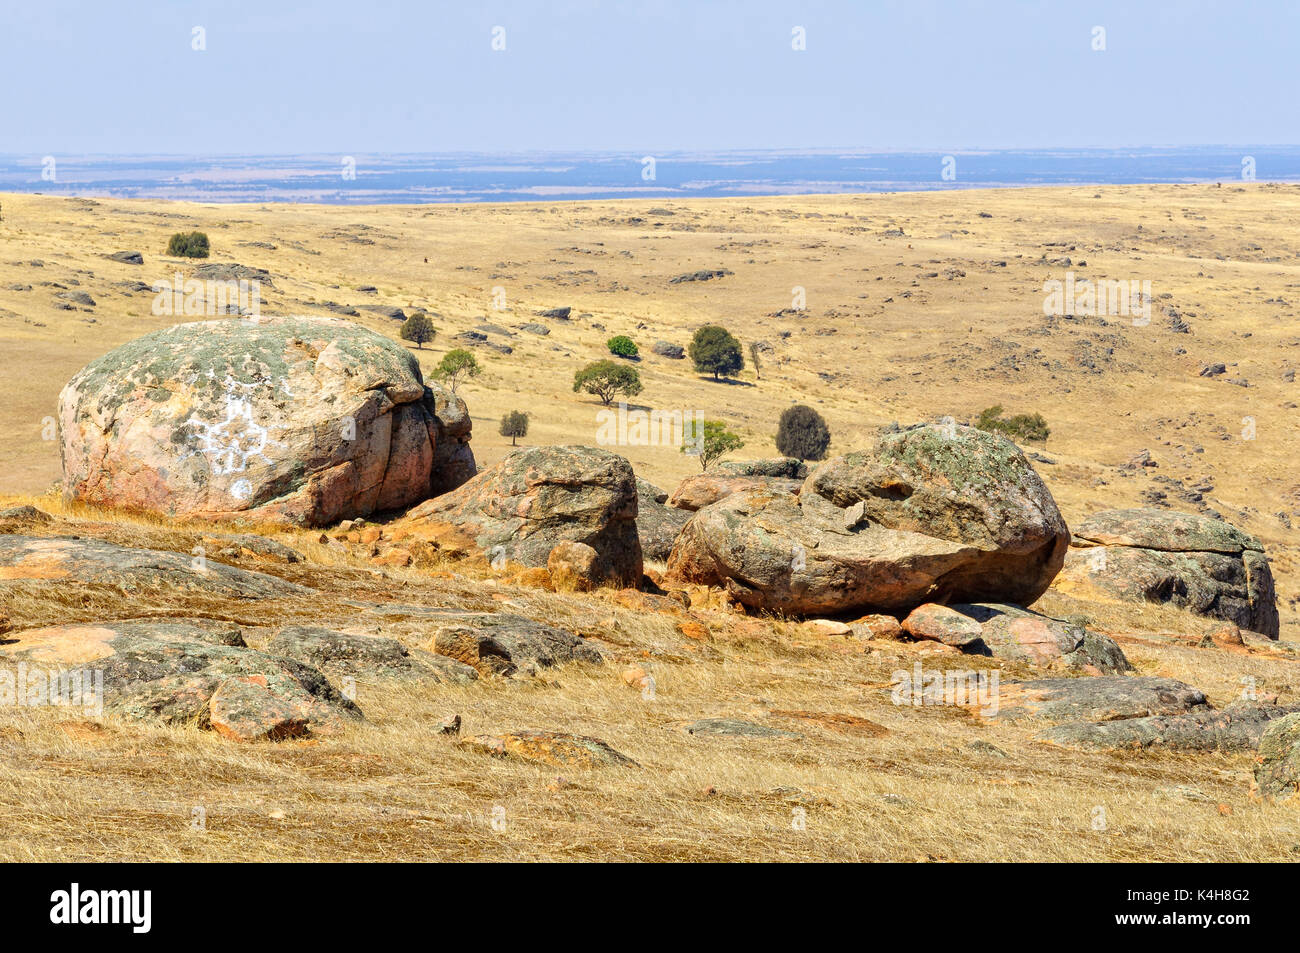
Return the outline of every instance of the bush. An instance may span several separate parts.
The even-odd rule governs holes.
[[[433,373],[434,378],[448,384],[453,394],[456,393],[458,385],[465,379],[477,377],[483,370],[472,353],[466,349],[455,349],[445,354]]]
[[[428,316],[422,312],[416,311],[411,314],[402,325],[399,331],[399,336],[404,340],[416,343],[418,348],[422,348],[423,343],[433,340],[436,334],[436,330]]]
[[[689,353],[697,372],[713,374],[715,379],[732,376],[744,368],[744,359],[740,342],[723,327],[715,325],[706,325],[696,330],[689,347]]]
[[[175,233],[170,239],[166,254],[175,257],[198,258],[209,258],[210,248],[208,236],[204,233],[196,231],[188,233]]]
[[[816,461],[824,459],[830,442],[830,431],[825,421],[817,411],[805,405],[794,405],[786,409],[780,416],[775,441],[778,452],[787,457],[793,457],[803,461],[811,460]]]
[[[724,421],[714,420],[706,420],[700,421],[692,417],[684,428],[681,452],[699,456],[702,470],[706,470],[710,464],[723,455],[744,446],[744,441],[739,435],[729,430]]]
[[[512,446],[516,445],[517,438],[526,436],[528,431],[529,417],[527,413],[515,410],[508,413],[502,418],[499,431],[502,436],[506,436],[512,438]]]
[[[637,346],[630,337],[624,335],[620,335],[610,338],[607,342],[607,346],[610,352],[615,355],[626,358],[636,358],[639,352]]]
[[[1013,439],[1034,442],[1045,442],[1051,431],[1044,417],[1040,413],[1020,414],[1005,418],[1001,416],[1004,408],[1000,405],[995,405],[982,411],[976,423],[977,428],[987,432],[997,432],[1007,435]]]
[[[606,360],[602,360],[591,364],[575,373],[573,392],[584,391],[599,397],[605,405],[609,405],[618,392],[628,396],[634,396],[643,390],[637,369]]]

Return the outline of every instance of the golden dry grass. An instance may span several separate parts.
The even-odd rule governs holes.
[[[19,626],[153,614],[189,614],[239,621],[256,646],[273,625],[309,619],[355,632],[383,632],[418,648],[428,643],[419,618],[397,612],[363,617],[344,600],[522,611],[599,639],[609,664],[543,670],[540,679],[487,680],[465,687],[361,678],[357,696],[368,721],[340,736],[296,742],[237,745],[190,727],[162,727],[56,709],[1,709],[0,859],[11,860],[822,860],[1293,860],[1300,847],[1300,811],[1248,799],[1251,758],[1247,755],[1075,752],[1035,743],[1032,725],[995,724],[955,709],[895,707],[890,700],[891,673],[914,662],[905,649],[816,634],[796,623],[697,611],[685,616],[625,609],[614,594],[566,595],[505,585],[485,566],[466,565],[448,579],[420,569],[378,571],[341,546],[316,544],[317,533],[279,533],[309,558],[302,564],[241,563],[320,588],[307,603],[245,602],[165,592],[82,594],[47,586],[7,591],[0,607]],[[1120,632],[1145,632],[1157,646],[1125,646],[1141,674],[1171,675],[1203,687],[1217,704],[1231,701],[1241,674],[1254,674],[1263,690],[1291,691],[1296,662],[1162,643],[1162,635],[1206,631],[1208,624],[1167,608],[1098,606],[1052,594],[1044,608],[1090,616]],[[464,719],[463,735],[538,727],[597,736],[640,763],[638,768],[572,770],[493,759],[460,747],[435,729],[452,712]],[[95,535],[125,544],[185,551],[205,526],[186,527],[34,499],[63,520],[37,532]],[[803,734],[799,741],[700,738],[681,730],[691,720],[719,716],[746,718]],[[889,730],[879,738],[773,713],[782,711],[842,713],[869,719]],[[657,682],[652,701],[623,683],[619,673],[629,663],[646,668]],[[978,670],[987,660],[947,656],[925,660],[927,666]],[[676,626],[689,617],[709,629],[708,641],[686,638]],[[1208,798],[1190,801],[1169,790],[1183,784]],[[993,743],[1006,758],[970,747],[974,740]],[[205,830],[191,828],[194,808],[205,811]],[[1106,830],[1093,829],[1098,807],[1105,811]],[[1031,673],[1004,665],[1003,678]]]
[[[1173,484],[1213,479],[1206,503],[1265,541],[1278,581],[1285,645],[1299,639],[1300,547],[1288,522],[1300,519],[1295,420],[1300,274],[1300,186],[1227,186],[1122,186],[857,196],[417,207],[237,206],[4,195],[0,240],[0,330],[8,370],[0,378],[0,491],[37,495],[59,477],[58,451],[45,426],[61,385],[91,358],[174,319],[151,315],[152,294],[126,291],[120,282],[165,280],[194,266],[160,255],[171,232],[199,228],[212,236],[214,257],[269,270],[263,313],[326,313],[323,302],[429,308],[440,336],[417,355],[427,373],[460,333],[485,321],[515,329],[545,308],[572,305],[575,317],[544,338],[516,333],[511,356],[481,351],[487,373],[465,386],[480,462],[490,465],[509,448],[495,424],[511,408],[533,413],[528,443],[594,443],[598,404],[570,391],[574,369],[605,355],[604,339],[625,332],[642,346],[643,406],[701,411],[731,422],[748,440],[742,456],[770,455],[775,418],[794,399],[826,415],[838,453],[864,445],[878,426],[950,414],[967,420],[989,405],[1044,413],[1053,429],[1038,467],[1071,524],[1097,509],[1137,504],[1147,490],[1166,490],[1173,508],[1186,508]],[[694,611],[711,639],[687,639],[670,616],[624,608],[606,592],[584,596],[515,588],[478,563],[381,570],[317,535],[255,526],[302,551],[306,564],[243,563],[320,589],[312,600],[252,604],[165,591],[9,587],[0,606],[16,627],[165,612],[239,621],[253,644],[284,621],[313,621],[427,643],[417,616],[359,614],[346,600],[522,610],[600,639],[611,660],[604,668],[565,667],[536,681],[483,682],[467,688],[362,680],[359,698],[368,722],[340,737],[293,744],[237,746],[192,729],[155,727],[52,710],[0,709],[0,859],[610,859],[1293,860],[1300,849],[1298,811],[1248,801],[1248,755],[1070,752],[1034,743],[1032,726],[996,725],[951,710],[897,708],[889,700],[890,673],[914,661],[904,650],[815,635],[793,623]],[[1140,673],[1184,678],[1222,705],[1240,693],[1242,676],[1294,702],[1295,663],[1289,654],[1246,654],[1188,644],[1207,624],[1175,610],[1085,602],[1049,591],[1046,612],[1085,615],[1119,637]],[[640,769],[569,772],[486,758],[458,747],[432,729],[454,711],[472,735],[533,726],[596,735],[641,763]],[[1157,307],[1150,327],[1119,319],[1048,320],[1042,313],[1044,279],[1064,277],[1066,255],[1079,276],[1150,280]],[[774,346],[758,377],[748,368],[735,385],[715,384],[647,350],[658,337],[682,344],[705,321]],[[77,507],[43,496],[33,502],[68,521],[53,529],[185,552],[213,528]],[[720,715],[753,718],[804,734],[800,742],[693,738],[680,725]],[[671,447],[620,447],[641,474],[670,489],[695,466]],[[890,730],[876,738],[770,714],[788,709],[867,717]],[[628,662],[651,670],[657,697],[648,702],[618,677]],[[93,312],[55,308],[59,288],[90,292]],[[670,277],[701,268],[729,268],[730,278],[672,285]],[[1145,446],[1160,467],[1134,472],[1116,466]],[[1193,333],[1172,332],[1158,310],[1168,304],[1185,316]],[[1249,388],[1197,376],[1217,360]],[[358,321],[396,337],[397,324],[364,310]],[[123,248],[144,252],[143,268],[104,259]],[[1178,784],[1203,792],[1205,802],[1160,795]],[[796,285],[807,290],[807,311],[785,315]],[[981,668],[982,660],[941,658],[925,664]],[[192,808],[207,810],[206,832],[190,830]],[[975,739],[995,743],[1006,759],[968,747]],[[807,811],[806,830],[792,829],[793,808]],[[493,310],[493,289],[505,289],[507,309]],[[1241,439],[1246,417],[1256,421],[1256,439]],[[1093,830],[1096,807],[1106,809],[1106,830]],[[505,809],[505,830],[491,827],[495,807]]]

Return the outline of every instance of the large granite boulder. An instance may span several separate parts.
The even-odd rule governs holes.
[[[1222,521],[1201,515],[1154,509],[1120,509],[1096,513],[1075,528],[1070,550],[1056,586],[1066,592],[1126,601],[1168,603],[1200,615],[1228,621],[1272,639],[1278,638],[1279,624],[1273,578],[1260,540]]]
[[[424,382],[416,358],[397,342],[350,322],[325,317],[231,318],[178,325],[137,338],[90,363],[73,377],[59,397],[65,494],[70,498],[170,515],[252,519],[314,526],[410,505],[458,485],[473,473],[468,414],[458,398]]]
[[[922,425],[881,435],[873,449],[842,456],[823,463],[806,478],[797,497],[770,487],[735,493],[698,511],[679,536],[668,563],[666,581],[724,587],[742,604],[754,608],[797,613],[835,613],[874,608],[902,610],[927,602],[1008,602],[1028,606],[1044,592],[1060,568],[1068,543],[1068,531],[1052,496],[1019,448],[1006,438],[967,427]]]
[[[665,505],[668,495],[666,491],[638,477],[637,481],[638,499],[637,528],[644,558],[661,561],[667,560],[677,536],[690,518],[690,512]]]
[[[415,507],[397,524],[408,536],[434,543],[444,551],[459,555],[481,555],[534,567],[545,567],[552,550],[561,541],[584,543],[596,552],[598,559],[594,567],[599,584],[632,588],[640,583],[644,564],[637,529],[638,500],[635,476],[627,460],[606,450],[580,446],[521,447],[459,488]]]

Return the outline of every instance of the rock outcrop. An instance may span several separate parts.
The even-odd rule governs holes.
[[[1242,702],[1217,710],[1206,708],[1173,715],[1161,715],[1088,723],[1074,723],[1055,726],[1038,734],[1038,740],[1069,747],[1114,749],[1118,750],[1154,748],[1191,751],[1251,751],[1261,746],[1261,738],[1276,721],[1292,715],[1294,708],[1252,704]]]
[[[332,732],[362,719],[359,708],[333,687],[318,670],[294,660],[247,649],[237,627],[200,620],[127,620],[65,625],[7,633],[0,649],[0,662],[7,666],[25,663],[30,674],[34,669],[57,671],[63,684],[102,690],[103,711],[131,718],[207,728],[234,740],[277,740]],[[85,707],[85,697],[71,700]]]
[[[79,500],[165,514],[263,520],[313,526],[408,506],[458,485],[473,474],[469,417],[461,400],[423,381],[417,360],[397,342],[348,321],[321,317],[230,319],[184,324],[148,334],[101,356],[75,375],[59,396],[65,495]]]
[[[1256,797],[1277,801],[1293,801],[1300,792],[1300,712],[1292,712],[1269,723],[1263,732],[1258,747],[1258,762],[1254,772],[1252,792]]]
[[[1055,585],[1063,591],[1126,601],[1167,603],[1207,617],[1226,620],[1271,639],[1279,638],[1279,621],[1273,578],[1261,542],[1256,538],[1220,520],[1200,515],[1154,509],[1119,509],[1095,514],[1076,527],[1064,568]]]
[[[668,501],[670,507],[693,512],[739,492],[760,491],[798,495],[804,481],[758,475],[727,475],[705,472],[685,478],[678,486]]]
[[[665,582],[725,587],[738,602],[753,608],[799,613],[833,613],[872,608],[902,610],[930,601],[995,601],[1029,605],[1044,592],[1062,565],[1069,535],[1052,496],[1021,451],[1006,438],[967,427],[923,425],[881,435],[872,450],[845,455],[823,463],[806,478],[797,497],[768,488],[735,493],[697,512],[680,534],[669,561]]]
[[[1038,669],[1075,671],[1091,675],[1122,674],[1131,668],[1119,644],[1107,635],[1015,606],[1004,604],[953,604],[950,608],[979,622],[981,648],[991,656],[1008,661],[1022,662]]]
[[[666,561],[679,533],[692,516],[689,512],[665,505],[668,495],[666,491],[637,477],[638,501],[637,528],[644,558],[660,561]]]
[[[532,567],[545,567],[552,550],[563,540],[586,544],[598,554],[592,577],[602,585],[633,588],[640,583],[644,563],[637,528],[637,487],[632,468],[624,458],[597,448],[574,446],[521,447],[456,490],[416,506],[396,526],[412,537],[424,540],[453,555],[479,555]]]

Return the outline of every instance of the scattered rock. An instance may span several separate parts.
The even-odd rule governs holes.
[[[1095,514],[1077,526],[1065,566],[1055,585],[1064,592],[1090,594],[1126,601],[1168,603],[1199,615],[1225,620],[1271,639],[1279,637],[1279,620],[1272,574],[1260,540],[1218,519],[1200,515],[1155,509],[1119,509]]]
[[[522,730],[505,734],[476,736],[461,742],[467,747],[493,756],[513,758],[537,764],[590,769],[601,767],[638,767],[636,762],[612,748],[605,742],[596,738],[549,731]]]
[[[1130,670],[1130,666],[1121,648],[1109,636],[1012,605],[1002,604],[956,604],[949,607],[980,622],[982,644],[992,656],[1009,661],[1025,662],[1037,668],[1052,669],[1060,668],[1092,674],[1121,674]]]
[[[705,472],[685,478],[667,501],[670,507],[693,512],[738,492],[764,492],[797,495],[803,485],[802,481],[755,475],[751,476],[722,475]]]
[[[739,719],[729,718],[706,718],[686,726],[685,731],[693,735],[706,736],[731,736],[767,739],[800,739],[803,735]]]
[[[917,607],[902,622],[902,629],[917,639],[928,639],[964,648],[980,642],[982,634],[981,626],[975,619],[945,606],[928,603]]]
[[[1258,743],[1258,762],[1254,772],[1251,796],[1272,801],[1292,801],[1300,790],[1300,712],[1292,712],[1271,721],[1264,730]]]
[[[267,574],[227,566],[213,561],[201,562],[189,556],[171,552],[128,548],[99,540],[67,537],[36,538],[17,535],[2,535],[0,539],[0,588],[29,582],[83,583],[118,587],[131,591],[171,588],[244,599],[278,598],[307,594],[313,591]]]
[[[289,626],[281,629],[267,644],[267,652],[297,660],[321,669],[353,676],[375,675],[421,677],[463,684],[476,680],[479,674],[471,666],[447,657],[412,651],[395,639],[369,635],[354,635],[316,626]]]
[[[1292,707],[1238,703],[1221,710],[1202,708],[1179,714],[1137,717],[1088,723],[1063,724],[1044,731],[1037,736],[1039,740],[1070,747],[1118,749],[1162,748],[1174,750],[1219,751],[1229,752],[1254,750],[1260,746],[1262,736],[1269,724],[1298,710]]]
[[[119,251],[106,256],[111,260],[123,263],[135,265],[143,265],[144,261],[142,253],[135,251]]]
[[[680,345],[661,340],[656,340],[651,348],[653,353],[674,360],[679,360],[685,358],[685,349]]]
[[[75,624],[9,633],[0,649],[0,657],[7,662],[102,673],[105,711],[127,717],[208,728],[234,740],[275,740],[334,731],[362,719],[358,706],[342,696],[318,670],[296,661],[258,652],[245,647],[236,627],[204,620],[127,620],[114,622]]]
[[[1054,722],[1111,721],[1162,715],[1176,715],[1199,709],[1209,710],[1205,694],[1191,686],[1170,678],[1107,675],[1085,678],[1050,678],[1019,682],[1003,682],[999,685],[997,718],[1031,716]]]
[[[569,540],[561,540],[550,552],[546,567],[552,582],[557,590],[589,591],[597,586],[603,580],[599,567],[600,558],[596,550],[586,544]]]
[[[432,651],[468,665],[483,675],[512,676],[529,664],[546,667],[570,662],[601,663],[604,659],[599,649],[573,632],[544,624],[519,615],[484,613],[469,616],[444,624],[436,630],[432,640]]]

